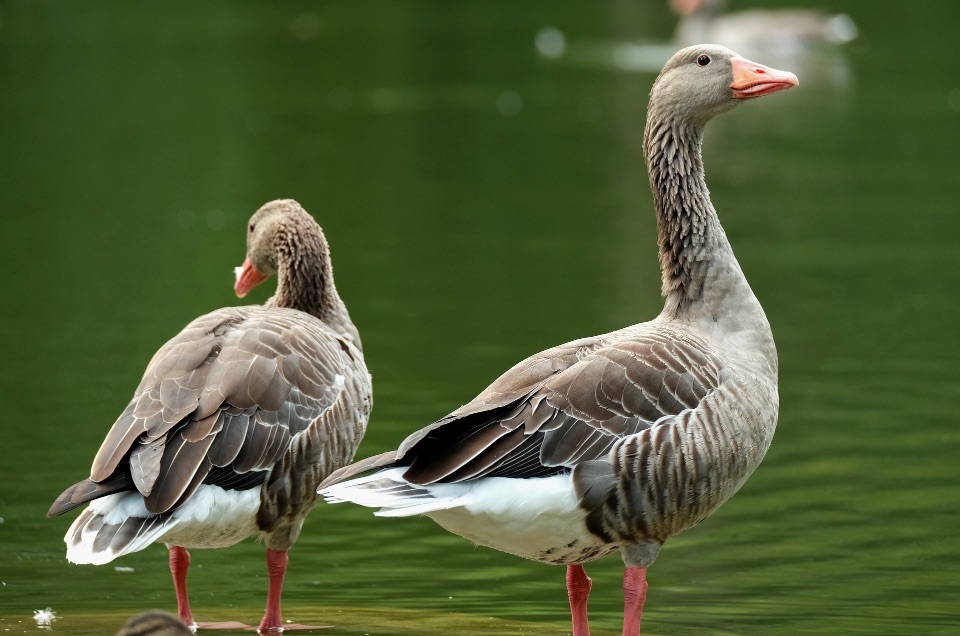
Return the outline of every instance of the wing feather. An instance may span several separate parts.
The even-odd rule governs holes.
[[[472,401],[446,417],[408,437],[394,455],[385,454],[362,466],[350,467],[324,482],[325,487],[368,469],[389,466],[409,466],[403,477],[413,484],[462,481],[483,476],[531,477],[549,475],[605,456],[619,439],[639,432],[695,406],[722,382],[724,365],[705,342],[689,337],[677,338],[675,334],[650,323],[611,334],[564,345],[529,358],[508,371]]]
[[[217,435],[208,452],[208,456],[215,467],[223,467],[228,466],[234,462],[242,448],[248,434],[249,426],[253,425],[252,416],[256,409],[243,410],[229,406],[219,411],[217,415],[222,422],[222,434]]]

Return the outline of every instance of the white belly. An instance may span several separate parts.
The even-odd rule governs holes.
[[[260,503],[259,488],[242,491],[220,489],[219,487],[202,485],[191,497],[186,504],[173,513],[177,522],[159,538],[161,542],[191,548],[220,548],[233,545],[258,532],[256,516]]]
[[[525,558],[547,563],[560,564],[579,563],[599,558],[617,549],[616,544],[607,544],[586,529],[584,510],[580,508],[574,494],[570,474],[532,479],[487,478],[469,484],[469,492],[461,494],[457,499],[461,505],[425,513],[444,528],[476,543]]]

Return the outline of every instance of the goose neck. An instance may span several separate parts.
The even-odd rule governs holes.
[[[353,343],[358,349],[362,348],[358,332],[350,317],[345,305],[337,292],[333,277],[329,248],[322,234],[299,234],[281,235],[278,239],[278,282],[276,294],[267,302],[267,306],[296,309],[310,314],[322,321],[339,336]]]
[[[709,274],[719,262],[734,262],[733,255],[719,222],[706,185],[701,152],[703,124],[678,122],[656,117],[653,110],[645,131],[644,148],[657,217],[659,254],[663,283],[662,290],[669,310],[679,314],[703,298]]]
[[[322,319],[332,305],[331,291],[336,294],[332,284],[328,250],[322,237],[311,234],[280,232],[276,238],[278,283],[276,293],[267,303],[272,306],[296,309],[313,315]]]

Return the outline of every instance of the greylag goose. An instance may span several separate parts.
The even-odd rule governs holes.
[[[708,195],[700,153],[706,121],[744,101],[797,85],[796,76],[754,63],[721,46],[705,45],[682,49],[667,62],[652,88],[643,143],[657,215],[665,307],[656,319],[613,332],[570,342],[531,356],[504,373],[472,401],[405,439],[397,450],[372,457],[336,471],[321,484],[321,492],[329,502],[349,501],[379,509],[378,516],[426,515],[446,529],[476,543],[540,562],[567,565],[567,584],[575,636],[588,635],[587,602],[591,584],[581,564],[619,550],[624,562],[624,635],[637,635],[647,588],[646,573],[666,540],[703,520],[734,494],[759,464],[772,441],[778,413],[777,356],[769,324],[737,262]]]
[[[66,532],[67,559],[74,563],[103,564],[159,541],[167,544],[181,622],[195,626],[185,583],[191,558],[186,548],[216,548],[230,546],[254,534],[266,540],[269,583],[266,611],[258,630],[265,632],[307,627],[282,622],[280,599],[289,550],[297,540],[306,516],[318,501],[317,488],[322,479],[351,460],[362,437],[372,406],[371,379],[364,362],[359,334],[335,288],[327,241],[318,223],[294,200],[279,200],[266,204],[249,219],[246,260],[238,270],[235,291],[241,298],[270,274],[278,274],[277,292],[263,305],[219,309],[194,320],[153,356],[133,397],[108,433],[93,462],[90,477],[70,487],[57,498],[47,514],[58,515],[92,501]],[[199,623],[202,628],[237,628],[241,623]]]

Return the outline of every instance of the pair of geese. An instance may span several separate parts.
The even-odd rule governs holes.
[[[446,529],[477,543],[540,562],[565,565],[574,636],[588,635],[587,602],[591,584],[581,564],[619,550],[624,562],[624,635],[637,636],[647,588],[646,571],[667,539],[705,519],[738,489],[759,464],[771,442],[778,412],[777,357],[770,327],[735,258],[708,195],[700,150],[706,121],[743,101],[797,85],[795,75],[753,63],[721,46],[701,45],[680,50],[663,68],[651,92],[643,144],[656,208],[665,308],[655,320],[557,346],[520,361],[467,404],[406,438],[397,449],[350,465],[372,409],[372,392],[359,335],[334,284],[327,241],[315,220],[292,199],[266,203],[248,222],[246,259],[237,272],[235,291],[240,298],[273,273],[279,278],[276,294],[263,306],[226,307],[196,319],[154,355],[130,403],[112,427],[93,462],[90,478],[69,487],[48,512],[56,516],[90,501],[64,537],[70,562],[101,564],[159,541],[167,544],[181,622],[195,628],[238,628],[240,623],[195,623],[187,595],[188,548],[226,547],[255,534],[266,540],[269,589],[261,633],[308,627],[282,622],[280,600],[288,551],[298,539],[305,517],[321,497],[378,508],[381,516],[427,515]]]

